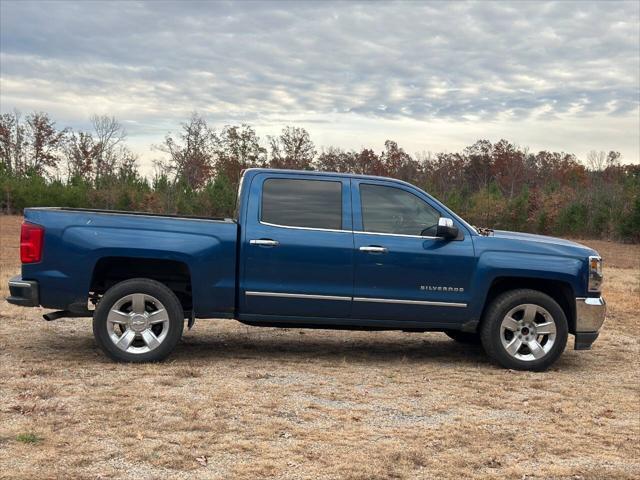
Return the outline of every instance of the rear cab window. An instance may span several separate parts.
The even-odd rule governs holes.
[[[337,230],[342,229],[342,185],[341,181],[280,178],[267,178],[263,184],[262,191],[260,221],[267,224],[282,226]]]

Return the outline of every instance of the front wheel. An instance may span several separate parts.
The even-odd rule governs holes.
[[[520,370],[543,371],[553,364],[565,349],[568,335],[568,326],[565,313],[555,300],[542,292],[526,289],[519,289],[506,292],[498,296],[487,309],[480,327],[480,336],[484,349],[490,357],[505,368]]]
[[[110,288],[101,299],[94,313],[93,322],[94,337],[100,348],[113,360],[129,362],[150,362],[163,360],[170,354],[181,337],[184,326],[184,314],[181,304],[173,292],[162,283],[149,279],[139,278],[121,282]]]

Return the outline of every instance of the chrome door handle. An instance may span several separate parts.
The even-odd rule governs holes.
[[[252,245],[265,246],[269,246],[274,247],[279,245],[279,242],[274,240],[268,239],[253,239],[248,242]]]
[[[387,253],[388,249],[384,247],[374,246],[361,246],[363,247],[359,247],[359,250],[364,252],[373,253]]]

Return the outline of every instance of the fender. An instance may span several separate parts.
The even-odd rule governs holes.
[[[559,281],[570,285],[574,293],[583,290],[580,280],[583,267],[583,260],[566,256],[552,256],[547,254],[495,251],[486,251],[479,256],[473,283],[476,301],[472,303],[471,310],[475,318],[480,318],[486,301],[489,290],[496,279],[500,277],[517,277],[525,279],[548,280]]]

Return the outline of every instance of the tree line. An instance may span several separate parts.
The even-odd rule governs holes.
[[[474,225],[556,235],[640,241],[640,164],[623,165],[618,151],[590,152],[584,162],[569,153],[542,150],[534,152],[503,139],[495,143],[482,139],[456,153],[421,153],[412,156],[391,139],[379,151],[369,148],[347,150],[331,146],[318,149],[304,128],[288,126],[278,136],[267,136],[263,142],[250,125],[228,125],[216,130],[195,112],[175,133],[168,133],[161,143],[152,147],[161,159],[154,161],[154,174],[149,177],[140,174],[138,157],[127,147],[125,129],[117,119],[107,116],[92,116],[88,131],[61,130],[47,113],[34,112],[24,116],[14,112],[0,115],[0,210],[6,213],[19,213],[28,206],[60,206],[115,209],[204,216],[233,216],[237,188],[243,169],[254,167],[303,169],[389,176],[410,182],[434,195]]]

